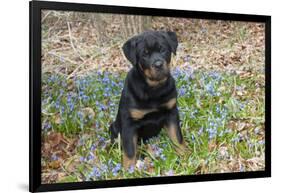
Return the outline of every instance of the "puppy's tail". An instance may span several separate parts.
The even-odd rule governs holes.
[[[114,122],[110,125],[109,129],[111,137],[111,143],[113,143],[115,138],[119,137],[118,136],[119,131],[120,133],[118,126],[117,128],[116,122]]]

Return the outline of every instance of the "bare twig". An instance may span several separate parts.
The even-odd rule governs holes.
[[[50,55],[55,56],[61,59],[63,58],[63,60],[67,61],[73,64],[77,64],[78,63],[70,59],[57,54],[57,53],[50,51],[51,52],[46,52]]]
[[[85,62],[85,59],[83,58],[75,47],[73,43],[72,33],[71,32],[70,24],[68,21],[67,23],[69,35],[71,46],[72,47],[74,51],[83,62]]]
[[[48,11],[44,16],[41,21],[42,24],[45,20],[50,14],[51,12],[52,14],[52,11]]]

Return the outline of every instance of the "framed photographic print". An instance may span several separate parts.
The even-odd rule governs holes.
[[[271,173],[271,82],[271,16],[146,8],[38,1],[30,1],[30,8],[30,192],[129,186],[247,178],[270,177]]]

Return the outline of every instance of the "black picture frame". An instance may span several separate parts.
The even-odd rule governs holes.
[[[37,1],[31,1],[29,4],[30,37],[29,35],[30,45],[30,53],[29,57],[30,63],[29,70],[30,74],[29,81],[30,90],[29,105],[29,121],[30,125],[29,134],[29,191],[32,192],[70,190],[83,189],[116,187],[159,184],[192,182],[252,178],[271,177],[271,17],[263,15],[234,14],[230,13],[222,13],[195,11],[177,10],[149,8],[101,5],[72,3]],[[88,182],[46,184],[41,184],[41,128],[41,100],[41,9],[71,11],[127,14],[144,15],[177,17],[224,20],[228,20],[254,22],[260,22],[265,24],[265,79],[266,83],[265,90],[265,126],[266,130],[265,135],[265,171],[241,172],[234,173],[212,174],[160,177],[131,179]]]

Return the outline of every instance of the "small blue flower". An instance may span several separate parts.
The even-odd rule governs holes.
[[[207,91],[210,95],[215,96],[215,92],[214,85],[213,85],[210,83],[205,86],[205,87]]]
[[[83,138],[80,138],[78,141],[78,146],[81,146],[85,144],[85,142]]]
[[[128,171],[131,175],[134,171],[134,166],[132,165],[128,168]]]
[[[245,170],[245,169],[244,165],[240,164],[239,168],[240,172],[244,172]]]
[[[165,174],[168,176],[173,176],[174,175],[174,171],[171,169]]]
[[[136,165],[139,170],[145,169],[145,166],[144,161],[139,160],[137,163],[137,165]],[[151,163],[153,163],[152,161]]]
[[[207,28],[202,28],[201,31],[203,33],[207,33],[208,29],[207,31]]]
[[[108,171],[108,166],[104,164],[102,164],[100,168],[100,169],[102,173],[107,173]]]
[[[85,162],[87,159],[86,158],[81,156],[80,159],[79,157],[80,162]]]
[[[78,110],[77,114],[80,120],[84,119],[83,118],[83,113],[79,111]]]
[[[92,144],[90,150],[91,151],[97,150],[95,149],[97,148],[96,144]]]
[[[179,92],[179,96],[184,96],[184,95],[186,92],[185,88],[183,87],[181,87],[178,92]]]
[[[111,158],[110,158],[107,163],[108,167],[111,168],[113,167],[113,162]]]
[[[236,137],[232,139],[232,142],[236,143],[240,141],[239,137]]]
[[[163,151],[164,150],[155,144],[151,145],[151,146],[154,153],[155,157],[159,157]]]
[[[254,133],[257,134],[261,133],[260,132],[260,129],[258,127],[254,129]]]
[[[60,108],[60,102],[57,100],[55,104],[55,108],[58,109]]]
[[[189,62],[191,60],[191,56],[190,55],[186,55],[184,58],[185,63],[186,62]]]
[[[195,138],[193,134],[191,134],[191,137],[192,141],[195,141]]]
[[[49,122],[45,122],[43,126],[44,131],[45,130],[48,130],[52,127],[50,123]]]
[[[92,171],[89,176],[91,177],[98,178],[101,176],[101,173],[98,167],[94,166],[92,170]]]
[[[121,170],[121,164],[119,163],[117,164],[116,165],[112,170],[112,172],[113,176],[117,176],[119,171]]]
[[[58,159],[57,155],[54,154],[51,156],[51,160],[56,161],[54,160],[58,160]]]
[[[203,128],[202,126],[198,132],[199,137],[203,132]]]
[[[248,144],[249,148],[251,148],[255,145],[253,143],[249,142]]]
[[[161,154],[160,157],[164,162],[166,160],[166,156],[163,154]]]
[[[263,140],[261,140],[259,141],[258,142],[259,145],[264,145],[265,143],[265,141]]]
[[[88,160],[92,160],[96,158],[95,157],[93,153],[91,151],[90,154],[88,156]]]

